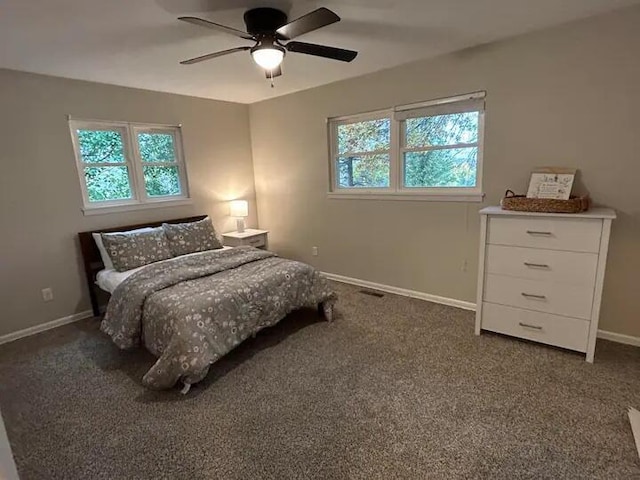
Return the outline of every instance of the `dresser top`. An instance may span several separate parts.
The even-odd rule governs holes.
[[[246,238],[254,236],[268,233],[268,230],[252,229],[247,228],[243,232],[239,232],[235,231],[223,233],[222,236],[224,237],[228,237],[240,239]]]
[[[549,213],[529,212],[504,210],[499,206],[490,206],[484,208],[479,211],[480,215],[494,215],[517,216],[538,216],[559,217],[582,218],[615,219],[617,215],[613,209],[601,207],[594,207],[585,212],[579,213]]]

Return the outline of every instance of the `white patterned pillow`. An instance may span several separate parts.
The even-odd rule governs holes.
[[[172,256],[167,239],[162,228],[158,227],[149,231],[130,233],[104,233],[101,235],[104,246],[109,255],[115,269],[120,272],[135,268],[166,259],[172,258]]]
[[[222,245],[216,235],[215,230],[209,217],[195,222],[175,224],[170,224],[164,223],[162,226],[167,237],[172,254],[176,256],[222,248]]]
[[[114,268],[113,264],[105,247],[104,246],[101,234],[103,233],[97,232],[92,234],[93,238],[99,251],[105,269],[109,270],[113,270]],[[117,233],[128,234],[155,230],[151,227],[144,227],[142,228],[120,232],[108,232],[111,233]]]

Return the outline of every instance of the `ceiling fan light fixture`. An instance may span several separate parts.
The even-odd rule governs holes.
[[[252,49],[251,52],[252,57],[256,64],[266,70],[272,70],[276,68],[281,64],[285,54],[284,48],[276,45],[267,45],[265,46],[258,46]]]

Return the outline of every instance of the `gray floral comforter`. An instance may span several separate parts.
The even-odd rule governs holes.
[[[159,359],[143,378],[145,386],[158,389],[171,388],[180,378],[186,385],[195,383],[205,378],[210,365],[252,334],[279,321],[292,311],[305,306],[316,306],[322,303],[329,309],[335,300],[335,295],[324,278],[312,267],[303,263],[280,258],[270,252],[248,247],[240,247],[232,249],[211,251],[192,256],[180,257],[150,265],[129,277],[113,292],[100,328],[123,350],[143,344]]]

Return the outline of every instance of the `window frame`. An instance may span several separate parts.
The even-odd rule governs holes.
[[[329,123],[331,131],[330,138],[331,172],[332,190],[338,190],[342,193],[349,194],[382,194],[388,190],[393,184],[395,173],[392,161],[392,154],[395,144],[398,140],[393,124],[392,118],[389,118],[389,110],[383,110],[361,114],[354,115],[332,119]],[[337,164],[338,159],[349,154],[365,155],[388,154],[390,159],[389,174],[389,183],[390,187],[338,187],[339,174]],[[338,136],[338,127],[344,125],[382,119],[390,119],[390,142],[388,150],[381,150],[362,152],[347,152],[347,154],[340,154],[338,150],[337,140]]]
[[[406,120],[400,120],[395,117],[397,112],[456,103],[471,100],[484,100],[487,93],[482,91],[472,93],[369,112],[327,119],[330,163],[330,188],[327,197],[339,199],[375,199],[438,201],[481,202],[485,196],[482,190],[485,125],[486,108],[479,109],[478,128],[478,141],[473,144],[460,144],[464,147],[477,146],[478,150],[475,187],[405,187],[404,182],[404,152],[409,151],[425,151],[430,149],[422,148],[406,148],[405,139]],[[337,159],[343,155],[338,154],[337,135],[337,126],[384,118],[390,119],[390,166],[389,187],[361,188],[350,188],[340,187],[338,183]],[[445,148],[450,149],[456,147],[452,145]]]
[[[69,126],[74,152],[76,167],[81,187],[83,203],[82,209],[85,215],[122,212],[122,211],[191,204],[186,166],[184,159],[181,125],[172,125],[77,119],[69,117]],[[128,168],[131,198],[127,199],[91,202],[89,198],[84,169],[88,166],[110,167],[117,166],[124,166]],[[102,130],[121,131],[125,163],[107,163],[91,164],[84,162],[81,156],[78,135],[78,130]],[[181,193],[177,195],[154,197],[147,195],[143,167],[148,163],[153,163],[157,166],[177,166]],[[168,133],[173,137],[175,157],[175,162],[144,162],[141,157],[137,137],[138,133]]]

